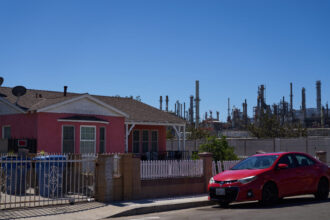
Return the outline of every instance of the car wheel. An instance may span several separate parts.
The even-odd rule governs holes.
[[[264,185],[262,192],[262,197],[261,204],[264,205],[271,205],[276,203],[277,201],[278,203],[278,190],[275,184],[273,183],[268,183]]]
[[[324,200],[328,198],[329,192],[329,184],[327,180],[323,178],[319,181],[319,182],[318,186],[317,191],[315,194],[315,198],[319,200]]]

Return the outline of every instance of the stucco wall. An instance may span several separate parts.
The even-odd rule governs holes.
[[[11,127],[11,137],[14,138],[29,138],[33,139],[37,138],[37,114],[14,114],[10,115],[4,115],[0,116],[0,124],[1,128],[6,125],[10,125]],[[2,128],[1,130],[1,138],[2,136]]]
[[[48,152],[62,152],[62,125],[70,125],[75,127],[75,152],[78,153],[80,152],[80,127],[84,125],[85,126],[96,126],[96,152],[99,152],[99,127],[106,127],[106,152],[124,152],[125,147],[124,142],[124,117],[99,116],[95,116],[109,122],[109,124],[98,123],[88,122],[58,122],[57,119],[72,116],[72,114],[45,113],[44,113],[38,113],[38,150],[44,150]]]

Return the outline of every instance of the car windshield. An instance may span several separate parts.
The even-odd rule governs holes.
[[[253,156],[246,159],[240,162],[231,168],[231,170],[236,170],[253,169],[262,169],[269,168],[274,162],[278,157],[278,155],[269,155],[267,156]]]

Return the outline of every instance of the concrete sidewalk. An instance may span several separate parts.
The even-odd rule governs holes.
[[[153,199],[122,202],[107,204],[95,202],[77,204],[34,208],[30,208],[11,210],[2,210],[0,213],[0,219],[18,219],[22,218],[27,219],[47,220],[58,219],[64,220],[65,219],[75,219],[80,220],[89,219],[93,220],[141,214],[182,209],[203,206],[212,204],[212,202],[208,201],[206,193],[202,195],[188,196],[171,198]]]

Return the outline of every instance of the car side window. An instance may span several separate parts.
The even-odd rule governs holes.
[[[295,166],[294,160],[292,155],[284,155],[284,156],[280,158],[278,164],[287,164],[289,168],[294,168]]]
[[[296,154],[295,156],[297,160],[298,166],[310,166],[315,164],[315,162],[311,159],[304,155]]]

